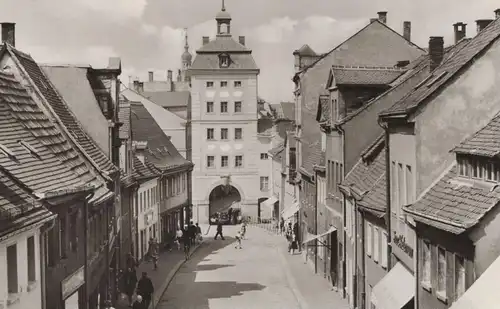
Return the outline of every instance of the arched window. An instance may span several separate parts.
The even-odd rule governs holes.
[[[227,34],[228,32],[228,25],[225,23],[221,23],[220,26],[220,34]]]

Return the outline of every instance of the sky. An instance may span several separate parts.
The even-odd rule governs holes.
[[[95,67],[105,67],[109,57],[120,57],[122,61],[122,81],[127,85],[131,76],[146,80],[148,71],[155,71],[155,79],[165,79],[167,69],[175,71],[180,68],[180,56],[183,51],[184,28],[188,29],[190,50],[193,55],[202,42],[202,36],[214,37],[216,31],[215,14],[221,9],[221,0],[0,0],[0,22],[16,22],[16,48],[32,55],[39,62],[45,63],[90,64]],[[429,36],[444,36],[445,45],[453,43],[453,23],[461,21],[467,23],[467,37],[476,35],[475,19],[494,18],[494,10],[500,7],[500,2],[492,0],[320,0],[225,0],[227,10],[232,16],[231,32],[236,37],[240,35],[246,36],[246,45],[253,50],[254,57],[261,70],[259,78],[259,96],[274,104],[280,101],[292,100],[294,61],[292,52],[307,43],[318,53],[327,52],[367,24],[370,18],[376,17],[378,11],[388,11],[388,25],[401,34],[403,21],[412,21],[412,41],[422,47],[427,47]]]

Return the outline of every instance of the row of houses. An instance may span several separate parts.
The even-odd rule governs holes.
[[[110,58],[106,68],[94,68],[89,65],[49,65],[39,63],[15,46],[15,23],[2,23],[2,43],[0,53],[0,272],[6,275],[0,284],[0,308],[98,308],[107,300],[116,301],[121,287],[120,273],[125,269],[127,255],[131,253],[139,260],[143,259],[150,237],[162,242],[181,225],[189,220],[191,199],[190,175],[193,165],[182,156],[158,124],[158,119],[170,116],[170,112],[156,105],[160,111],[152,110],[141,100],[128,99],[122,93],[129,90],[120,83],[121,63],[120,58]]]
[[[402,35],[387,26],[387,12],[380,12],[367,26],[327,53],[319,55],[306,45],[295,52],[295,106],[294,129],[288,129],[284,143],[270,154],[280,155],[276,165],[282,175],[282,189],[296,198],[279,207],[284,219],[292,218],[299,223],[303,257],[315,272],[326,278],[337,292],[347,299],[351,308],[494,308],[494,293],[487,280],[498,274],[499,251],[497,214],[499,210],[498,173],[500,92],[496,86],[499,79],[500,13],[499,8],[492,19],[477,19],[477,34],[467,38],[466,24],[460,22],[450,25],[456,39],[445,46],[443,37],[430,36],[428,48],[422,48],[411,42],[411,22],[404,21]]]

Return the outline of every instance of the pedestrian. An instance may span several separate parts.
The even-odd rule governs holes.
[[[143,305],[145,309],[149,308],[149,304],[150,304],[152,299],[152,295],[154,291],[154,287],[152,282],[150,278],[148,276],[146,272],[143,272],[142,275],[141,279],[139,281],[137,288],[137,294],[141,296],[144,303],[144,305]]]
[[[190,221],[189,230],[191,241],[191,245],[195,245],[196,233],[196,227],[193,223],[193,221]]]
[[[218,220],[217,227],[217,231],[214,238],[216,240],[219,235],[221,236],[222,240],[226,240],[225,239],[223,235],[223,227],[221,222],[219,221]]]
[[[133,303],[132,298],[135,291],[136,286],[137,282],[137,277],[135,269],[129,268],[126,270],[125,277],[125,292],[127,296],[129,304],[132,305]]]
[[[131,269],[135,270],[138,265],[138,264],[135,258],[132,254],[133,253],[127,253],[126,263],[127,267],[127,268],[131,268]]]
[[[185,260],[187,260],[189,259],[191,243],[191,239],[190,235],[188,231],[188,226],[185,226],[182,239],[183,244],[184,248]]]
[[[291,239],[291,254],[293,255],[295,254],[295,250],[297,250],[297,238],[295,233],[293,233]]]
[[[301,250],[301,246],[297,245],[300,243],[300,238],[299,227],[298,222],[295,222],[293,228],[293,233],[294,233],[296,238],[297,248],[300,253]]]
[[[201,226],[200,228],[198,221],[196,224],[196,239],[197,239],[200,244],[202,240],[202,233]]]
[[[241,228],[241,238],[244,239],[246,234],[246,224],[247,223],[243,222]]]
[[[241,231],[238,231],[235,238],[236,238],[237,242],[237,245],[234,247],[237,248],[242,249],[241,242],[242,244],[242,235]]]
[[[281,217],[280,224],[280,232],[283,233],[285,232],[285,223],[283,217]]]
[[[179,225],[179,227],[177,228],[175,240],[174,242],[177,246],[178,251],[182,250],[181,249],[181,241],[183,236],[183,232]]]
[[[141,295],[137,295],[136,299],[132,305],[132,309],[146,309],[148,308],[144,307],[143,299]]]

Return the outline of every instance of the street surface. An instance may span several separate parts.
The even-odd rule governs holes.
[[[324,281],[313,273],[302,261],[300,255],[291,256],[286,254],[286,243],[283,236],[274,235],[261,228],[253,227],[248,227],[246,238],[243,242],[243,249],[236,249],[234,237],[239,226],[226,226],[224,232],[226,240],[214,240],[215,227],[211,228],[209,235],[205,236],[205,242],[188,262],[181,267],[155,309],[247,309],[259,308],[264,309],[329,308],[335,304],[345,304],[330,288]],[[319,304],[313,300],[309,301],[300,291],[300,287],[308,280],[312,280],[322,287],[315,287],[314,293],[322,293],[325,304]],[[296,270],[290,269],[289,265],[294,265],[299,268],[300,277],[294,279],[293,274]],[[292,259],[294,263],[287,263],[287,259]],[[348,307],[338,306],[339,309]],[[304,281],[297,284],[297,280]],[[317,294],[312,297],[317,298]]]

